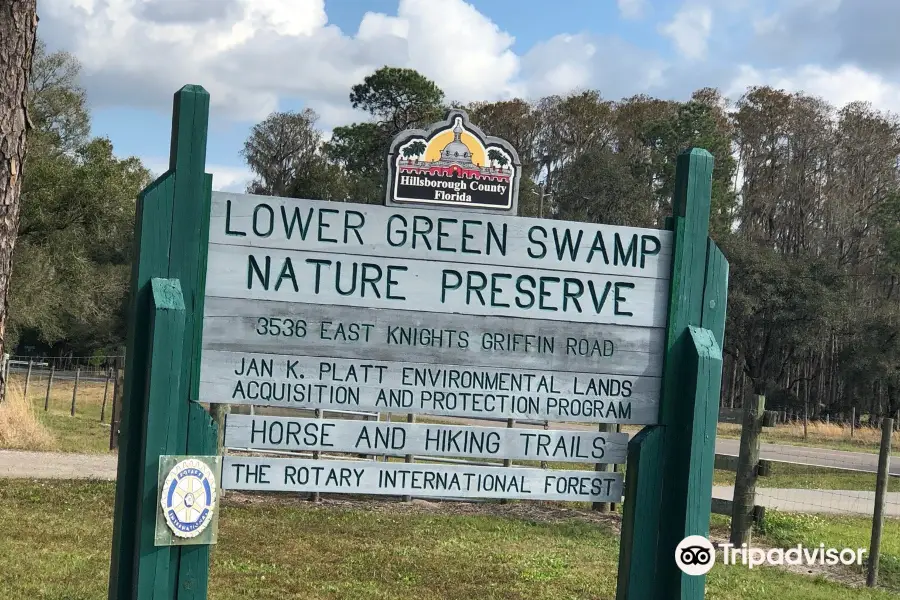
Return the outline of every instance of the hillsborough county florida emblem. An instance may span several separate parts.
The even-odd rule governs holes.
[[[393,140],[388,159],[389,178],[386,205],[453,206],[468,207],[499,212],[515,213],[521,168],[518,156],[511,144],[501,139],[485,135],[471,123],[463,110],[450,110],[446,120],[432,125],[425,130],[408,130],[402,132]]]
[[[191,538],[200,535],[212,520],[216,504],[216,482],[214,472],[201,460],[187,459],[179,462],[169,471],[161,490],[161,503],[166,522],[176,537]]]

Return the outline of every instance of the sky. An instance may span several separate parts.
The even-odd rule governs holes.
[[[611,101],[641,93],[663,98],[686,99],[698,87],[716,87],[734,101],[752,84],[816,94],[838,107],[855,100],[869,101],[878,109],[900,113],[900,0],[40,0],[38,34],[51,51],[66,50],[78,57],[93,119],[92,135],[109,137],[119,156],[137,156],[157,175],[167,167],[173,93],[186,84],[202,84],[212,96],[207,164],[215,189],[241,192],[252,177],[239,153],[251,127],[275,110],[314,109],[323,131],[367,117],[349,106],[350,87],[383,65],[412,67],[439,84],[451,101],[498,100],[519,97],[530,99],[594,88]]]

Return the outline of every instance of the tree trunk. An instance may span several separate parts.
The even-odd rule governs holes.
[[[7,351],[5,343],[9,286],[12,268],[12,257],[18,229],[21,184],[26,155],[26,131],[29,127],[26,97],[34,52],[37,25],[36,0],[0,0],[0,355]],[[0,402],[7,387],[0,385]]]

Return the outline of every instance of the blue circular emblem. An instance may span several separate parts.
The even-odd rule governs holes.
[[[186,459],[176,464],[170,471],[162,487],[161,503],[166,522],[176,537],[189,538],[198,536],[211,522],[215,508],[216,496],[216,483],[214,473],[204,462],[196,459]]]

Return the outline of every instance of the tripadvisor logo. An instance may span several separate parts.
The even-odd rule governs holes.
[[[428,129],[403,131],[393,140],[388,160],[387,204],[453,206],[496,210],[500,212],[515,212],[521,166],[515,149],[505,140],[484,135],[477,127],[469,123],[467,114],[461,110],[451,110],[445,121],[433,124]]]
[[[679,568],[686,574],[694,576],[704,575],[710,571],[715,562],[715,548],[711,542],[706,538],[698,535],[688,536],[679,543],[675,551],[675,561]]]
[[[730,543],[723,543],[719,545],[722,551],[722,564],[727,565],[743,565],[751,569],[764,565],[824,565],[833,566],[838,564],[849,565],[863,565],[866,548],[826,548],[824,543],[816,547],[805,547],[801,544],[787,549],[777,548],[766,549],[749,547],[745,543],[738,548]],[[709,572],[715,563],[716,548],[706,537],[695,535],[686,538],[679,543],[675,551],[675,562],[685,574],[696,576],[703,575]]]

